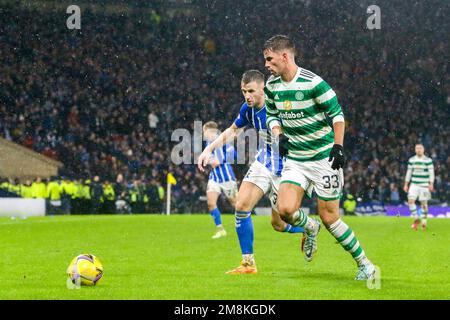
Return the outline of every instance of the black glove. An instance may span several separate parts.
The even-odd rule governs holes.
[[[332,166],[331,164],[332,169],[338,170],[339,169],[344,167],[345,160],[345,156],[343,150],[343,146],[338,144],[334,144],[329,156],[329,160],[327,161],[333,161]]]
[[[286,156],[288,154],[288,150],[289,138],[284,135],[285,134],[280,134],[278,137],[279,154],[282,156]]]

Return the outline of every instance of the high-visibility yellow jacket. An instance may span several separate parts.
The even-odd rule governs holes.
[[[103,198],[106,200],[110,201],[114,201],[115,197],[115,192],[113,186],[110,184],[104,184],[103,189]]]
[[[47,186],[47,193],[50,200],[60,200],[61,198],[62,189],[60,184],[59,183],[55,181],[51,181]]]
[[[35,198],[46,198],[48,197],[47,192],[47,187],[45,183],[43,182],[33,182],[31,186],[32,193],[32,197]]]

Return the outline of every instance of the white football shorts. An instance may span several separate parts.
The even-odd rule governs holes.
[[[342,192],[344,182],[343,169],[335,170],[331,168],[331,162],[328,161],[328,157],[323,159],[316,161],[307,161],[303,162],[287,159],[284,164],[280,183],[291,183],[300,186],[305,190],[311,190],[313,187],[319,198],[323,200],[333,200],[340,199]]]
[[[415,202],[416,200],[423,201],[429,201],[431,198],[431,194],[428,188],[428,187],[421,186],[414,184],[410,184],[410,186],[408,192],[408,199],[413,199]]]
[[[278,176],[273,173],[262,164],[258,161],[254,161],[250,167],[243,180],[254,184],[260,188],[264,193],[264,194],[268,194],[272,208],[276,211],[278,211],[277,206],[277,199],[279,184],[280,186],[281,176]],[[312,191],[312,187],[307,190],[310,197]]]
[[[236,181],[228,181],[220,183],[216,182],[213,180],[209,180],[207,186],[207,192],[211,192],[222,193],[228,198],[233,198],[237,196],[238,190]]]

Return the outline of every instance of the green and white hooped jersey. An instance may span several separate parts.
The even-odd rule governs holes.
[[[266,101],[267,125],[271,130],[275,125],[280,125],[284,133],[289,139],[289,152],[287,158],[298,161],[316,161],[328,157],[334,143],[334,133],[325,116],[330,117],[335,122],[344,121],[342,109],[332,88],[322,78],[308,70],[298,67],[296,75],[290,83],[283,82],[280,76],[276,77],[272,76],[268,80],[265,87]]]
[[[433,183],[435,178],[434,171],[434,166],[431,158],[424,156],[420,157],[416,156],[411,157],[408,161],[407,171],[405,181],[423,187],[428,187],[430,183]]]

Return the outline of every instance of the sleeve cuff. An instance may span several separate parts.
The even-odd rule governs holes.
[[[333,116],[332,122],[333,120],[333,124],[339,122],[345,122],[344,116],[342,115],[338,115],[334,117]]]

